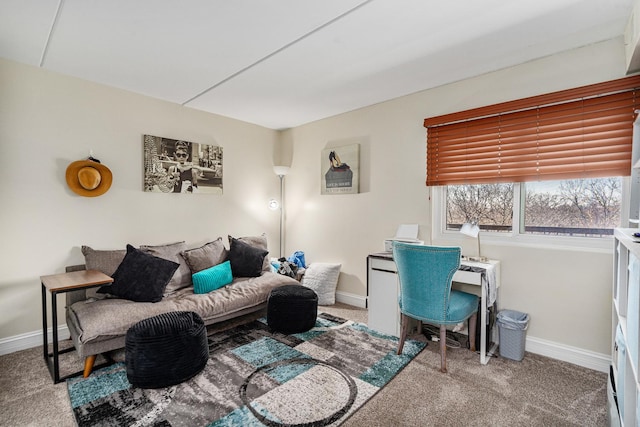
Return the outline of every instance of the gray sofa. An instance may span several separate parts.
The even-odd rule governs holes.
[[[284,285],[301,283],[294,279],[271,271],[266,256],[262,270],[257,277],[234,277],[231,283],[219,289],[203,294],[195,293],[190,280],[190,267],[201,268],[203,259],[206,264],[216,265],[228,258],[228,252],[219,239],[199,248],[187,249],[183,242],[160,246],[140,246],[156,256],[181,262],[181,266],[175,273],[160,302],[139,302],[97,293],[95,288],[67,293],[66,319],[72,340],[79,357],[84,359],[84,377],[88,376],[92,371],[97,355],[124,347],[127,330],[136,323],[146,318],[171,311],[191,311],[197,313],[208,325],[264,310],[271,290]],[[82,265],[67,267],[67,272],[82,269],[97,269],[108,275],[113,275],[125,256],[125,250],[97,251],[86,246],[82,248],[86,263]],[[256,238],[246,238],[250,243],[255,244]],[[257,240],[266,247],[266,238],[263,243]]]

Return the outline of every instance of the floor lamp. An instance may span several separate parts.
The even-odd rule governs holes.
[[[279,256],[281,259],[284,255],[283,253],[284,245],[285,234],[284,219],[284,178],[288,173],[290,168],[287,166],[274,166],[274,170],[275,174],[279,177],[280,181],[280,200],[279,204],[280,214],[280,223],[279,227],[280,233],[280,238],[279,236],[280,244]]]

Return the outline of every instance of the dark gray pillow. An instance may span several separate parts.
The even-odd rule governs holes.
[[[137,249],[127,244],[127,252],[122,262],[118,267],[113,275],[114,283],[103,286],[97,292],[106,293],[121,298],[139,302],[157,302],[162,299],[165,288],[180,264],[175,262],[153,256]]]
[[[208,243],[200,247],[183,251],[181,254],[189,268],[192,274],[196,273],[203,270],[219,264],[223,262],[227,259],[227,251],[220,237],[213,241]]]
[[[254,236],[248,236],[238,237],[237,239],[254,247],[268,251],[268,247],[266,234],[264,232],[263,234]],[[263,271],[271,271],[270,263],[268,257],[265,257],[262,268]],[[232,236],[228,236],[229,242],[231,242]]]
[[[230,237],[230,247],[228,255],[228,259],[231,265],[232,275],[235,277],[259,277],[262,273],[263,263],[268,251],[250,245],[238,239]]]

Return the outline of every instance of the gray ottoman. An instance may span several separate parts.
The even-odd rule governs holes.
[[[209,356],[206,329],[203,321],[197,313],[185,311],[177,311],[163,314],[142,320],[131,327],[126,334],[125,343],[125,358],[127,378],[133,386],[141,388],[159,388],[171,386],[190,379],[204,369]]]

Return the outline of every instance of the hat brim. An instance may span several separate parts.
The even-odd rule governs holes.
[[[70,189],[77,194],[86,197],[94,197],[102,195],[108,191],[112,183],[112,174],[108,167],[100,163],[89,160],[80,160],[71,163],[66,170],[66,181]],[[101,177],[100,183],[95,189],[91,190],[84,188],[80,183],[78,177],[79,170],[85,167],[90,167],[96,169]]]

